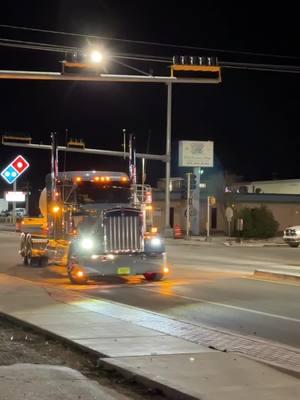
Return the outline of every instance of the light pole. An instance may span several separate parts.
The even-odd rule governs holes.
[[[171,163],[171,135],[172,101],[172,85],[169,81],[167,84],[167,116],[166,139],[166,171],[165,202],[165,208],[166,206],[165,213],[165,237],[172,237],[172,231],[170,225],[170,185]]]

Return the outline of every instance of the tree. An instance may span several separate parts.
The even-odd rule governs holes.
[[[242,218],[244,222],[242,236],[245,238],[267,238],[274,237],[276,234],[279,226],[278,222],[274,219],[273,213],[264,206],[259,207],[251,209],[246,207],[240,210],[238,214],[238,218]]]

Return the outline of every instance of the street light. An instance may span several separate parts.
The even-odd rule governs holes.
[[[104,57],[103,58],[103,53],[96,49],[94,49],[89,52],[89,56],[91,63],[96,64],[98,64],[102,62]]]

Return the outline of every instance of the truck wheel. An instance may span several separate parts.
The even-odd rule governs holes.
[[[299,245],[299,243],[289,243],[289,246],[293,248],[297,248]]]
[[[147,281],[158,281],[162,280],[162,279],[164,275],[163,273],[145,273],[144,276]]]
[[[24,253],[23,264],[27,266],[27,265],[31,265],[32,261],[32,243],[31,239],[29,235],[26,235],[25,238],[24,249]]]
[[[77,274],[78,270],[76,273],[72,267],[71,271],[69,268],[68,271],[68,275],[69,279],[72,284],[83,285],[87,283],[88,281],[88,277],[85,273],[84,275],[79,277]]]
[[[72,257],[69,252],[67,266],[67,270],[69,279],[71,283],[76,284],[86,284],[88,280],[88,275],[84,273],[81,269],[77,267],[77,265],[73,263]]]
[[[25,247],[26,241],[26,236],[23,232],[21,235],[20,246],[20,250],[19,252],[20,256],[24,258],[26,250],[26,245]]]
[[[44,256],[40,256],[42,257],[39,257],[39,266],[42,267],[46,267],[48,264],[48,257]]]
[[[31,236],[29,235],[27,235],[25,245],[25,253],[23,261],[24,265],[37,266],[39,265],[40,261],[40,257],[33,257],[32,254],[32,243]]]

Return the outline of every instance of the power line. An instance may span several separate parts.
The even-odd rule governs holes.
[[[39,50],[63,53],[68,52],[77,52],[84,51],[82,48],[58,45],[46,43],[38,42],[25,41],[21,40],[16,40],[4,38],[0,38],[0,46],[5,47],[11,47],[25,49],[35,50]],[[144,55],[125,53],[115,53],[110,57],[115,58],[126,59],[139,61],[143,61],[163,63],[167,63],[173,60],[170,58],[165,58],[157,56],[149,55]]]
[[[210,48],[194,46],[173,44],[171,43],[161,43],[157,42],[136,40],[128,39],[115,38],[103,36],[83,34],[61,31],[43,29],[20,26],[8,25],[4,24],[0,24],[0,28],[19,30],[44,33],[48,34],[52,34],[77,37],[81,37],[95,39],[100,40],[115,41],[134,44],[143,45],[174,48],[192,50],[196,50],[227,54],[233,54],[251,56],[268,57],[272,58],[295,59],[300,59],[300,57],[279,54],[263,53],[258,52],[244,51],[228,49],[224,49]]]
[[[77,52],[83,51],[83,49],[76,47],[68,47],[54,44],[16,40],[4,38],[0,38],[0,46],[34,50],[64,53],[72,51]],[[300,67],[298,66],[275,64],[251,63],[229,62],[220,62],[219,65],[223,68],[229,69],[252,70],[273,72],[300,73]],[[125,59],[133,61],[152,62],[164,63],[164,64],[172,62],[172,58],[157,57],[152,55],[146,55],[127,53],[117,53],[110,55],[111,59],[126,67],[146,75],[149,75],[140,69],[137,68],[120,61],[115,61],[118,59]]]

